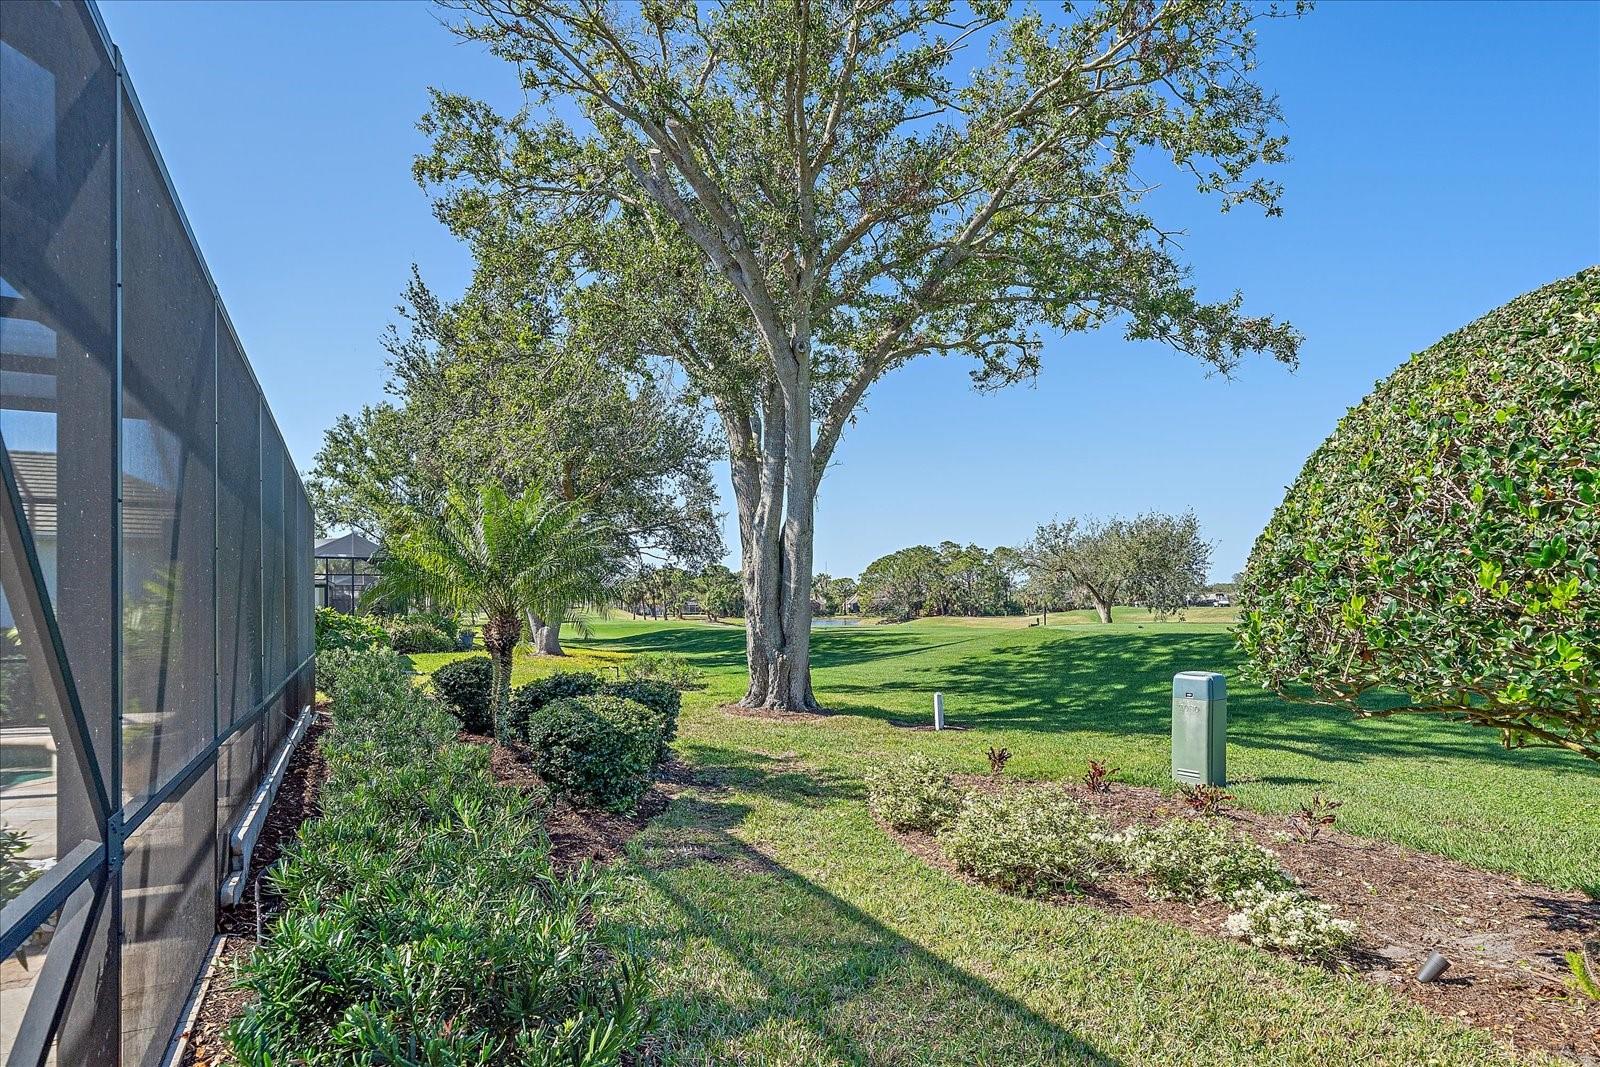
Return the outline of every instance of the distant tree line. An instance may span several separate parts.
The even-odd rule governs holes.
[[[902,549],[874,560],[861,574],[857,595],[863,612],[896,620],[935,615],[997,615],[1021,613],[1024,609],[1018,594],[1018,579],[1023,563],[1019,553],[1004,546],[991,550],[946,540],[935,547],[920,545]]]
[[[1111,622],[1116,605],[1141,607],[1158,617],[1173,616],[1203,591],[1231,590],[1231,583],[1208,584],[1212,546],[1203,537],[1194,514],[1146,513],[1130,518],[1077,518],[1043,523],[1023,546],[987,548],[953,541],[907,547],[874,559],[857,579],[820,573],[813,575],[810,607],[815,615],[832,616],[858,614],[893,620],[935,616],[1001,616],[1094,608],[1103,622]],[[697,567],[641,565],[620,587],[620,604],[637,617],[662,619],[701,615],[714,620],[743,617],[745,605],[740,575],[717,563]]]
[[[744,610],[743,586],[739,575],[721,564],[708,563],[694,569],[671,565],[654,566],[644,563],[619,587],[618,596],[622,607],[636,617],[664,619],[702,614],[714,621],[730,617],[742,617]]]
[[[1111,622],[1115,605],[1137,605],[1162,618],[1175,614],[1206,586],[1212,548],[1203,538],[1195,515],[1149,512],[1132,518],[1070,519],[1042,524],[1025,546],[988,549],[946,541],[935,547],[920,544],[876,558],[862,573],[856,595],[862,613],[895,619],[952,615],[985,616],[1095,608],[1102,622]]]

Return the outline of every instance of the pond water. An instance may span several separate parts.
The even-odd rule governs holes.
[[[812,622],[812,628],[824,628],[854,626],[859,626],[862,621],[858,618],[840,618],[836,617],[820,618],[813,617]]]

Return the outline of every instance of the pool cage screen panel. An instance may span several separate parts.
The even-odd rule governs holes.
[[[8,0],[0,5],[0,1065],[155,1065],[164,1052],[216,927],[217,885],[228,869],[227,840],[292,718],[312,701],[312,513],[302,485],[199,253],[122,65],[93,7],[81,0]]]

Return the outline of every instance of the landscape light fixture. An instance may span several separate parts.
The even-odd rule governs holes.
[[[1417,974],[1417,982],[1422,983],[1430,983],[1436,980],[1450,968],[1450,961],[1437,950],[1431,952],[1430,956]]]

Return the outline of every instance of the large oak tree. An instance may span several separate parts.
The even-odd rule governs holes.
[[[515,116],[442,92],[422,124],[435,143],[418,176],[437,190],[440,217],[483,249],[508,236],[573,257],[577,295],[616,340],[682,364],[717,411],[727,435],[743,552],[750,706],[814,708],[809,666],[814,499],[823,473],[872,384],[916,357],[933,354],[971,356],[980,387],[1018,382],[1037,371],[1043,336],[1119,323],[1130,340],[1161,340],[1225,372],[1251,351],[1293,362],[1299,337],[1287,324],[1244,313],[1240,295],[1208,303],[1189,282],[1174,233],[1146,212],[1147,173],[1185,177],[1225,209],[1249,203],[1276,214],[1280,189],[1259,171],[1285,157],[1275,100],[1255,79],[1255,23],[1271,11],[1231,0],[1110,0],[1046,14],[1006,3],[740,0],[612,4],[597,0],[466,0],[455,29],[515,65],[530,104]]]

